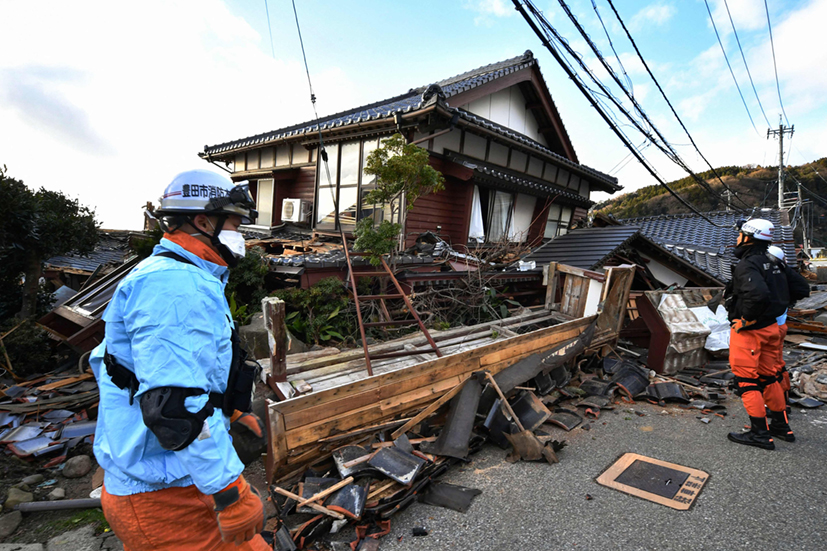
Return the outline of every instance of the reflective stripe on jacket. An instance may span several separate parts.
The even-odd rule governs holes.
[[[103,316],[106,323],[105,341],[92,352],[90,362],[100,388],[99,415],[94,444],[96,458],[105,472],[106,490],[113,495],[129,495],[166,488],[194,485],[205,494],[214,494],[224,489],[242,473],[243,465],[234,450],[228,433],[229,419],[217,408],[206,421],[210,436],[196,441],[183,450],[176,452],[164,450],[143,422],[139,396],[151,389],[165,386],[195,388],[210,392],[225,392],[232,354],[230,338],[231,330],[230,312],[224,294],[229,269],[204,260],[169,240],[163,238],[152,254],[168,251],[181,255],[196,264],[192,265],[169,258],[152,256],[142,261],[118,286]],[[139,382],[139,389],[131,407],[128,392],[114,385],[103,364],[104,350],[115,356],[117,361],[135,373]],[[194,414],[206,404],[208,395],[204,394],[187,398],[184,405]]]

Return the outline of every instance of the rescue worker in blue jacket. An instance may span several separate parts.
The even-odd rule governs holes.
[[[768,258],[784,270],[788,285],[790,302],[788,308],[794,306],[795,302],[809,296],[810,286],[806,279],[787,265],[784,252],[779,246],[769,246],[767,252]],[[791,387],[790,375],[787,370],[783,355],[783,348],[784,340],[787,334],[787,308],[784,313],[777,318],[781,341],[781,345],[777,351],[776,367],[777,371],[777,380],[784,394],[784,403],[788,404]],[[782,415],[780,412],[770,412],[770,421],[769,430],[772,435],[788,442],[795,442],[795,436],[788,423],[789,405],[787,405]]]
[[[166,233],[158,246],[118,286],[103,316],[106,326],[104,342],[93,351],[90,361],[100,388],[99,416],[94,444],[95,457],[105,471],[102,505],[108,522],[129,551],[157,549],[262,550],[270,548],[259,534],[266,517],[261,499],[241,474],[244,466],[234,450],[228,431],[232,418],[243,416],[249,421],[250,397],[255,375],[244,362],[224,292],[229,268],[245,255],[244,237],[237,231],[240,224],[251,224],[256,218],[255,204],[245,186],[236,186],[225,177],[204,169],[180,173],[168,186],[155,213]]]

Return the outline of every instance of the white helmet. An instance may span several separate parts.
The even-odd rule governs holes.
[[[785,253],[781,248],[777,246],[772,245],[768,247],[767,252],[769,254],[776,258],[782,262],[786,263]]]
[[[160,200],[161,207],[153,213],[159,218],[178,215],[193,216],[198,214],[219,215],[239,215],[244,225],[254,223],[258,213],[255,209],[255,203],[248,191],[247,184],[235,185],[230,179],[209,170],[198,169],[179,173],[168,186]]]
[[[741,233],[754,239],[772,242],[772,232],[774,228],[773,224],[770,221],[762,219],[750,219],[742,224],[739,229]]]

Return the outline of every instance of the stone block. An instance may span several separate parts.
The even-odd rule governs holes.
[[[79,478],[84,476],[89,473],[92,467],[92,462],[90,457],[86,455],[80,455],[70,458],[66,463],[62,472],[66,478]]]
[[[19,511],[13,511],[0,516],[0,539],[4,539],[14,533],[22,521],[22,513]]]
[[[49,540],[47,544],[47,551],[99,551],[101,548],[102,540],[94,535],[95,526],[90,524],[55,537]]]
[[[3,507],[7,510],[13,510],[13,507],[21,503],[33,501],[33,494],[16,488],[10,488],[8,492],[8,497]]]

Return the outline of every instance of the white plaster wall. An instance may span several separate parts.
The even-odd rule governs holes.
[[[515,131],[525,135],[543,145],[548,146],[545,140],[537,131],[539,126],[531,110],[525,108],[526,100],[519,87],[515,85],[461,106],[463,109],[509,128]]]
[[[587,293],[587,298],[584,315],[587,316],[593,315],[597,313],[603,286],[602,282],[593,279],[589,281],[589,285]]]
[[[645,259],[648,260],[647,266],[655,277],[661,282],[667,285],[674,284],[684,286],[689,280],[672,270],[667,266],[643,254],[640,255]]]

